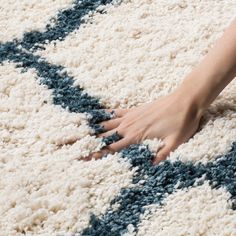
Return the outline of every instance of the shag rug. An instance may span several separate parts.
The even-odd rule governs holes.
[[[105,141],[114,142],[114,136],[107,140],[97,139],[95,134],[101,131],[98,122],[112,118],[110,113],[104,111],[105,108],[127,108],[155,100],[168,94],[176,88],[187,74],[204,56],[234,18],[236,10],[236,1],[154,0],[132,0],[128,1],[96,0],[0,0],[0,191],[0,236],[42,235],[133,236],[187,236],[236,235],[236,80],[231,82],[204,114],[199,130],[191,139],[169,155],[166,161],[156,167],[151,164],[152,153],[160,147],[161,139],[147,140],[140,144],[132,145],[113,155],[110,154],[100,160],[82,161],[83,157],[101,148]]]

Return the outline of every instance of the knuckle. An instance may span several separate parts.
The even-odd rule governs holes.
[[[166,155],[164,153],[160,153],[158,154],[157,155],[159,159],[164,159]]]
[[[127,133],[127,129],[124,128],[120,126],[119,125],[117,131],[120,135],[125,136]]]
[[[134,131],[132,131],[132,134],[130,136],[132,139],[133,140],[137,143],[143,141],[144,136],[142,131],[138,130]]]
[[[108,146],[104,147],[103,151],[103,155],[105,155],[109,153],[113,153],[112,154],[115,152],[111,146],[112,145],[106,145]]]

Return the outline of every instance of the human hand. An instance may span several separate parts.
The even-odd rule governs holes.
[[[187,75],[182,84],[176,91],[156,101],[136,107],[128,109],[114,109],[116,117],[108,121],[101,122],[106,132],[97,136],[102,137],[108,137],[116,132],[123,138],[113,143],[106,146],[100,151],[89,155],[85,160],[93,158],[97,159],[108,153],[114,153],[132,144],[136,144],[148,139],[158,138],[164,142],[164,146],[158,151],[154,159],[154,163],[158,163],[163,160],[165,160],[169,153],[175,149],[181,144],[187,141],[197,131],[201,117],[204,111],[214,100],[218,95],[233,79],[236,75],[236,18],[215,45],[197,67],[193,69],[191,73]]]
[[[114,109],[115,116],[113,119],[99,123],[101,124],[106,132],[99,134],[98,137],[107,137],[117,132],[122,138],[119,140],[103,148],[98,152],[90,154],[85,160],[89,160],[93,158],[98,159],[104,155],[110,153],[115,153],[132,144],[140,143],[146,139],[152,139],[157,138],[163,140],[164,146],[157,152],[153,162],[156,164],[166,159],[170,152],[177,148],[181,144],[185,142],[195,133],[199,126],[200,119],[202,115],[202,111],[198,109],[194,104],[194,102],[189,99],[189,93],[180,89],[173,93],[156,101],[127,109]]]

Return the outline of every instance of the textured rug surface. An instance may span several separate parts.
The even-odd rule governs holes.
[[[85,162],[80,160],[91,152],[99,150],[105,142],[94,135],[101,131],[98,122],[112,118],[103,108],[127,108],[155,100],[168,94],[178,86],[183,79],[207,52],[235,16],[236,8],[236,0],[222,1],[216,0],[196,1],[169,0],[165,1],[143,0],[118,1],[106,0],[36,0],[8,1],[0,0],[0,198],[0,236],[44,235],[131,236],[187,236],[236,235],[236,80],[232,81],[213,103],[205,113],[199,131],[187,142],[178,147],[161,165],[155,166],[151,164],[152,152],[161,146],[161,140],[147,140],[143,143],[130,146],[118,153],[111,154],[101,160]]]

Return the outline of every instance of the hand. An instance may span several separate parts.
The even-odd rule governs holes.
[[[97,159],[108,153],[115,153],[132,144],[136,144],[148,139],[152,139],[156,138],[160,139],[164,142],[164,146],[158,151],[154,160],[154,165],[166,159],[170,152],[177,148],[181,144],[187,141],[196,131],[198,129],[200,120],[202,113],[189,98],[189,91],[184,91],[180,89],[175,92],[156,101],[128,109],[116,109],[114,110],[116,117],[110,120],[99,123],[105,128],[106,132],[98,135],[98,137],[107,137],[117,132],[123,138],[105,147],[100,151],[89,155],[86,160],[93,158]]]
[[[165,160],[169,153],[175,149],[181,144],[187,141],[197,131],[201,117],[204,111],[218,95],[233,79],[236,75],[236,18],[215,45],[200,63],[184,80],[182,84],[176,91],[165,97],[153,102],[129,109],[115,109],[116,118],[101,123],[106,131],[98,136],[101,137],[106,137],[117,132],[123,138],[118,141],[107,146],[100,151],[89,155],[86,160],[93,158],[97,159],[108,153],[114,153],[130,145],[139,143],[146,139],[160,138],[165,144],[157,153],[153,163],[158,163],[163,160]]]

